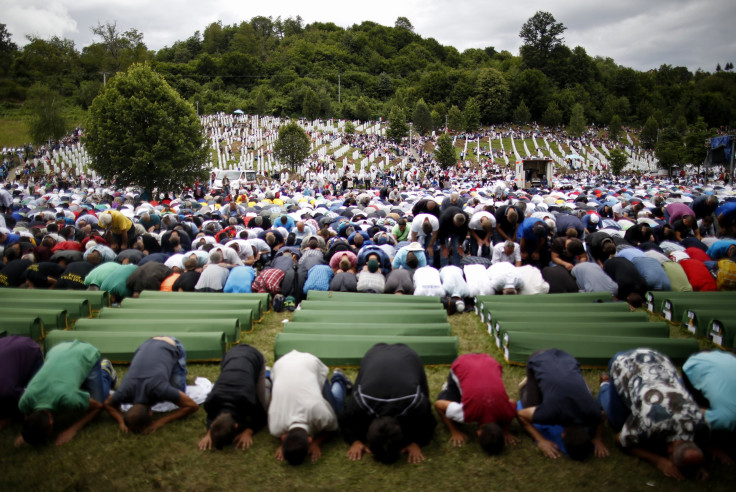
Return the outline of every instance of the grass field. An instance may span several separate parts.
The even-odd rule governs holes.
[[[0,434],[0,491],[61,490],[120,490],[133,491],[166,490],[342,490],[562,490],[642,491],[647,490],[733,490],[734,468],[715,464],[710,467],[711,479],[706,483],[677,481],[665,477],[653,467],[615,448],[612,431],[607,427],[603,437],[611,452],[611,457],[579,463],[565,458],[550,460],[543,456],[515,421],[511,429],[521,441],[494,458],[483,454],[473,436],[465,447],[457,449],[448,444],[449,432],[439,422],[434,439],[423,451],[427,461],[412,466],[404,460],[389,466],[378,464],[369,457],[359,462],[350,462],[345,456],[348,446],[338,435],[328,441],[318,462],[292,467],[273,459],[278,442],[264,430],[254,436],[254,446],[247,450],[199,451],[196,444],[205,431],[205,412],[201,410],[187,419],[170,424],[153,435],[122,435],[113,421],[105,412],[63,447],[49,446],[42,449],[14,448],[13,441],[21,426],[15,425]],[[486,351],[501,361],[503,356],[492,343],[478,317],[470,313],[451,317],[454,334],[460,336],[460,352]],[[273,364],[273,341],[288,314],[270,312],[245,341],[259,348],[266,357],[269,365]],[[518,398],[518,383],[524,378],[524,368],[504,365],[504,380],[511,398]],[[427,367],[432,400],[436,397],[447,375],[448,367]],[[191,364],[189,382],[199,375],[215,380],[219,372],[217,364]],[[597,391],[599,371],[586,370],[585,379]],[[350,378],[356,377],[357,368],[345,370]],[[680,329],[672,326],[673,335],[681,335]],[[121,376],[125,367],[117,367]]]

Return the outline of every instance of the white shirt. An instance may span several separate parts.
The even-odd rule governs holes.
[[[312,437],[323,431],[334,431],[338,429],[337,415],[321,393],[328,374],[328,367],[312,354],[292,350],[277,360],[271,372],[272,384],[272,393],[268,413],[269,432],[275,437],[279,438],[289,430],[295,428],[304,428]]]
[[[507,262],[515,265],[517,262],[521,262],[520,247],[519,243],[514,243],[514,252],[510,255],[506,255],[505,250],[505,244],[506,243],[502,242],[497,244],[493,247],[492,264],[503,262]]]
[[[496,224],[496,220],[494,215],[489,212],[485,211],[481,211],[474,213],[471,217],[468,225],[470,229],[477,230],[483,230],[481,219],[484,217],[488,218],[491,222],[492,226],[495,228]]]
[[[424,237],[425,235],[422,229],[422,225],[427,218],[431,224],[433,232],[438,231],[439,227],[439,220],[434,215],[430,214],[423,213],[415,216],[411,224],[410,233],[410,238],[412,233],[416,233],[418,237]]]

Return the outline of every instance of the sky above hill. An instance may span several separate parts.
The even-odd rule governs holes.
[[[736,61],[736,3],[731,0],[596,0],[560,0],[509,2],[466,0],[379,0],[350,2],[331,0],[257,2],[238,0],[45,0],[0,0],[0,23],[6,24],[14,42],[20,46],[26,44],[27,34],[45,38],[56,36],[72,39],[79,50],[94,41],[91,28],[99,23],[115,22],[121,31],[134,28],[143,33],[146,46],[155,51],[187,38],[218,19],[225,25],[239,23],[260,15],[285,18],[301,16],[305,25],[314,22],[332,22],[344,29],[367,20],[392,27],[398,17],[407,17],[422,38],[435,38],[440,44],[454,46],[461,52],[466,49],[493,46],[497,51],[506,50],[517,56],[522,42],[518,35],[522,24],[539,10],[548,11],[567,27],[564,37],[567,47],[583,46],[590,56],[612,57],[617,64],[644,71],[666,64],[713,72],[717,64]]]

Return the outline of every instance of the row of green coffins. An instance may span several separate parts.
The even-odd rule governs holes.
[[[648,310],[660,314],[670,321],[681,322],[685,328],[697,337],[705,337],[719,347],[733,349],[736,335],[736,292],[660,292],[650,291],[645,296]]]
[[[676,363],[681,363],[699,348],[696,339],[669,339],[669,326],[665,323],[652,323],[645,312],[632,312],[626,302],[613,302],[610,292],[594,293],[551,294],[532,296],[479,296],[476,300],[476,310],[508,362],[514,364],[524,364],[531,354],[539,349],[556,348],[569,352],[585,366],[605,367],[612,356],[621,351],[642,347],[648,347],[665,353]]]
[[[277,335],[274,347],[274,354],[276,359],[292,350],[297,350],[312,353],[327,365],[358,366],[365,353],[377,343],[404,343],[415,350],[425,364],[450,364],[458,355],[458,338],[450,335],[450,327],[445,310],[438,297],[426,297],[309,291],[307,298],[294,313],[292,321],[284,324],[283,332]]]

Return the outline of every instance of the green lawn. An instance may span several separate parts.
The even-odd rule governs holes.
[[[324,446],[322,459],[294,468],[272,458],[278,443],[265,430],[255,435],[253,447],[245,452],[230,448],[222,451],[199,452],[196,444],[205,431],[205,412],[201,409],[194,416],[171,424],[152,435],[122,435],[108,414],[102,414],[70,443],[61,447],[50,446],[38,450],[27,447],[15,450],[13,440],[20,430],[18,424],[0,433],[0,491],[59,490],[123,490],[127,491],[168,490],[372,490],[603,490],[618,491],[675,489],[680,490],[733,490],[734,467],[710,466],[711,478],[707,484],[692,482],[679,483],[662,475],[651,466],[614,448],[612,431],[606,427],[604,438],[611,451],[611,457],[579,463],[566,459],[551,460],[543,457],[516,422],[511,428],[521,439],[520,443],[495,457],[484,455],[473,436],[464,448],[454,449],[448,443],[449,434],[440,422],[432,443],[423,449],[426,462],[412,466],[404,461],[389,466],[378,464],[369,457],[359,462],[349,462],[345,456],[348,446],[341,438],[335,437]],[[460,352],[486,351],[502,361],[502,354],[492,343],[478,317],[470,313],[451,317],[453,330],[460,338]],[[273,364],[273,342],[284,318],[291,318],[288,313],[268,313],[246,340],[264,353],[269,364]],[[524,368],[505,365],[504,380],[511,398],[518,398],[518,384],[524,376]],[[436,397],[447,375],[448,367],[427,367],[432,399]],[[191,364],[190,379],[200,375],[215,380],[220,369],[214,364]],[[598,371],[585,371],[586,380],[597,391]],[[356,377],[357,369],[349,367],[345,372],[352,378]],[[673,335],[683,333],[673,326]]]
[[[29,131],[28,126],[30,117],[21,115],[14,115],[12,116],[4,116],[0,117],[0,149],[4,147],[18,147],[30,141]]]

